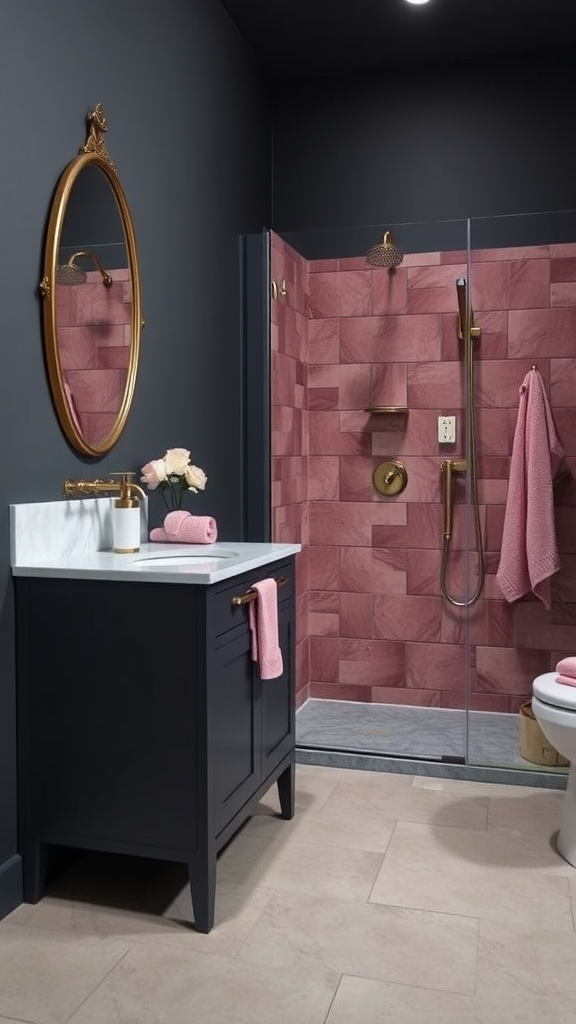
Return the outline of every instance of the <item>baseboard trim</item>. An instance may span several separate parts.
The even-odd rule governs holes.
[[[22,863],[20,855],[16,854],[0,865],[0,920],[22,903],[23,884],[22,883]]]

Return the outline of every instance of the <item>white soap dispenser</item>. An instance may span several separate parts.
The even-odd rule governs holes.
[[[113,552],[118,553],[131,553],[138,552],[140,548],[140,504],[138,498],[131,492],[135,491],[144,498],[144,491],[130,480],[134,473],[123,472],[109,475],[121,477],[119,498],[114,500],[112,511]]]

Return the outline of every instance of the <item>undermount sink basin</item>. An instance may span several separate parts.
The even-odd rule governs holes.
[[[188,566],[192,567],[197,571],[209,571],[214,568],[214,563],[229,559],[237,555],[237,551],[220,549],[214,552],[196,552],[173,554],[161,554],[135,559],[133,565],[139,567],[150,569],[158,568],[164,571],[173,567]]]

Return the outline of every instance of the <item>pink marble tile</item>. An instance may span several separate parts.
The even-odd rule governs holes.
[[[117,414],[123,400],[126,378],[126,371],[119,369],[100,370],[94,369],[86,370],[70,370],[67,375],[69,385],[74,395],[74,399],[78,413],[112,413]]]
[[[551,254],[551,247],[548,245],[505,247],[494,249],[472,249],[471,254],[471,262],[474,263],[499,261],[499,260],[508,262],[514,260],[523,259],[529,257],[535,259],[539,258],[544,259],[548,258]]]
[[[449,292],[450,299],[445,311],[452,311],[457,310],[457,299],[456,282],[459,277],[467,275],[466,264],[465,260],[458,263],[443,263],[433,266],[422,266],[408,270],[408,288],[410,293],[415,293],[419,291],[426,292],[433,290],[443,293]]]
[[[309,479],[308,486],[309,501],[337,501],[339,497],[339,461],[337,457],[324,456],[320,457],[310,456],[308,462]]]
[[[561,556],[565,553],[573,553],[574,549],[574,510],[568,507],[557,507],[555,510],[555,521],[557,546]]]
[[[475,645],[489,645],[493,647],[507,647],[512,646],[513,613],[510,605],[505,600],[493,601],[482,599],[469,609],[470,642]]]
[[[408,404],[410,408],[429,409],[441,410],[445,407],[464,407],[464,396],[462,374],[462,368],[459,363],[450,362],[446,363],[436,362],[414,362],[408,368]]]
[[[418,595],[439,596],[441,592],[440,586],[441,550],[407,549],[407,594],[412,595]]]
[[[507,497],[508,482],[504,479],[489,478],[479,479],[478,480],[478,492],[479,502],[484,505],[497,504],[505,504]]]
[[[486,523],[484,536],[485,550],[497,552],[499,558],[501,546],[505,513],[505,505],[489,505],[486,509]]]
[[[407,669],[407,685],[411,688],[443,690],[458,690],[463,689],[465,674],[465,647],[448,644],[422,643],[408,643],[406,647]]]
[[[452,273],[450,282],[442,287],[437,286],[427,287],[414,287],[411,280],[409,284],[407,300],[408,307],[406,311],[410,314],[453,313],[457,303],[454,275]],[[438,268],[437,272],[445,270],[447,268]]]
[[[449,257],[454,254],[449,253],[431,252],[425,252],[421,253],[407,253],[404,255],[403,266],[408,268],[414,266],[430,266],[439,265],[444,262],[449,262]],[[461,263],[462,257],[462,253],[457,254],[457,261]]]
[[[482,333],[479,341],[474,343],[475,360],[484,359],[508,359],[508,310],[482,310],[475,318],[475,324],[480,327]]]
[[[563,553],[561,557],[561,570],[552,577],[552,598],[553,602],[566,603],[576,603],[576,554],[569,554]],[[576,637],[574,644],[576,652]]]
[[[424,359],[440,359],[442,339],[442,319],[440,315],[431,315],[365,317],[349,318],[342,321],[340,329],[340,358],[342,363],[375,363],[383,361],[404,363]]]
[[[513,607],[513,631],[511,639],[511,646],[518,647],[526,647],[545,651],[555,648],[571,652],[575,646],[576,606],[566,606],[566,616],[569,621],[561,622],[554,621],[556,605],[548,613],[539,600],[528,600],[522,599]]]
[[[476,652],[476,691],[488,693],[531,696],[533,679],[538,675],[548,671],[548,652],[523,648],[517,649],[494,646],[478,646]]]
[[[376,593],[374,597],[374,636],[381,639],[392,640],[432,641],[436,642],[440,640],[441,603],[439,598],[426,596],[396,596],[391,597]]]
[[[369,406],[395,406],[402,407],[407,405],[407,368],[405,363],[376,363],[372,366],[371,377],[371,388]]]
[[[340,325],[340,318],[327,318],[322,320],[309,320],[307,329],[308,347],[308,362],[312,364],[339,363]]]
[[[386,269],[376,269],[372,271],[372,314],[377,315],[403,314],[407,312],[407,273],[405,269],[399,268],[395,272],[391,272]]]
[[[272,400],[273,404],[283,405],[289,407],[298,405],[296,386],[296,361],[278,351],[273,357],[272,364],[271,386]]]
[[[509,266],[510,278],[509,309],[521,309],[548,308],[550,304],[550,262],[545,259],[527,259],[511,262]]]
[[[573,409],[576,383],[576,356],[569,358],[552,358],[550,362],[550,399],[554,409],[560,406],[566,406]]]
[[[388,594],[406,594],[406,552],[396,549],[376,549],[360,547],[343,547],[341,551],[340,566],[340,589],[354,592]]]
[[[97,367],[101,369],[113,368],[118,368],[127,370],[130,363],[130,349],[124,345],[110,347],[103,347],[99,346],[97,352]]]
[[[96,357],[97,349],[90,327],[62,327],[58,326],[58,352],[62,370],[89,369],[96,368]]]
[[[341,683],[362,684],[370,686],[397,686],[404,685],[405,671],[405,644],[374,640],[362,640],[348,639],[340,641],[340,651],[338,667],[338,678]]]
[[[519,390],[525,377],[535,360],[533,351],[530,358],[502,360],[479,360],[476,369],[476,405],[480,407],[507,408],[518,409],[519,399]],[[545,368],[538,359],[539,370],[544,380]]]
[[[342,423],[338,411],[318,411],[310,410],[309,421],[309,450],[311,455],[347,455],[368,456],[371,451],[371,435],[367,432],[342,430]]]
[[[312,543],[309,549],[308,558],[308,576],[310,589],[318,590],[340,590],[340,551],[339,546],[316,545]]]
[[[84,437],[89,444],[96,447],[103,445],[109,438],[116,424],[117,414],[112,412],[106,413],[93,412],[81,414],[82,432]]]
[[[552,259],[563,258],[572,258],[576,257],[576,243],[554,243],[549,246],[550,256]]]
[[[568,282],[566,283],[556,283],[551,285],[550,292],[550,307],[576,306],[576,282]]]
[[[512,359],[525,358],[537,361],[541,356],[568,357],[574,354],[574,339],[576,332],[576,308],[556,308],[552,309],[539,309],[511,310],[509,314],[509,354]]]
[[[485,310],[500,310],[509,308],[509,263],[501,260],[497,260],[493,262],[478,262],[473,265],[470,276],[471,300],[474,313],[478,314]]]
[[[336,638],[311,636],[309,643],[309,679],[318,682],[336,682],[338,678],[338,671],[340,648],[340,641]]]
[[[470,710],[477,711],[508,713],[514,709],[510,705],[510,697],[493,694],[472,693],[470,696]]]
[[[509,431],[509,418],[507,409],[489,408],[479,408],[475,413],[477,454],[488,456],[511,456],[511,449]]]
[[[440,696],[437,691],[421,689],[409,689],[404,685],[400,685],[396,687],[389,687],[375,686],[372,690],[372,702],[379,703],[406,706],[429,707],[438,707],[440,703]]]
[[[550,262],[550,279],[551,283],[564,282],[576,282],[576,258],[575,256],[560,258],[553,258]]]
[[[278,350],[297,361],[301,361],[307,357],[307,321],[300,313],[288,306],[280,306],[278,313],[278,327],[279,331]]]
[[[406,518],[406,510],[404,505],[370,503],[366,502],[317,502],[312,503],[310,510],[310,544],[358,545],[370,548],[372,541],[372,529],[375,525],[388,524],[404,525]]]
[[[372,698],[371,693],[371,689],[369,685],[346,685],[335,682],[331,683],[327,683],[311,681],[309,687],[309,698],[349,701],[361,703],[370,703]]]
[[[341,271],[337,273],[314,273],[309,276],[309,315],[312,319],[327,317],[362,317],[370,315],[372,302],[371,271]]]
[[[335,387],[333,388],[308,388],[307,403],[309,411],[320,411],[337,410],[339,406],[339,389]]]
[[[310,612],[319,613],[323,613],[338,614],[340,607],[340,595],[331,591],[310,591],[308,596],[309,598],[309,608]]]
[[[408,504],[406,508],[407,519],[405,529],[401,530],[398,526],[390,526],[384,525],[374,526],[372,533],[372,542],[375,547],[431,548],[436,549],[441,545],[443,516],[442,510],[439,504],[433,505]]]
[[[338,614],[322,612],[314,612],[310,611],[308,615],[308,628],[310,636],[326,636],[339,637],[339,618]]]
[[[340,260],[334,258],[332,259],[317,259],[309,261],[309,274],[324,273],[337,273],[340,268]]]
[[[310,365],[308,373],[309,409],[315,408],[310,402],[316,389],[331,389],[336,388],[338,392],[338,408],[358,410],[366,408],[370,404],[371,382],[371,366],[362,364],[344,365],[333,365]]]
[[[353,593],[341,592],[340,597],[340,636],[351,638],[373,638],[373,595],[368,593]]]

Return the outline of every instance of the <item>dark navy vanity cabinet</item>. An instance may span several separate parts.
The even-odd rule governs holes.
[[[294,692],[294,558],[287,558],[213,585],[55,578],[16,578],[18,710],[19,730],[19,829],[26,902],[37,902],[43,893],[47,860],[50,847],[85,848],[185,862],[188,866],[196,929],[207,933],[213,925],[217,855],[272,785],[277,783],[282,818],[294,816],[295,707]],[[284,666],[283,676],[262,682],[251,656],[247,604],[233,604],[255,581],[269,576],[284,581],[278,590],[279,626]]]

